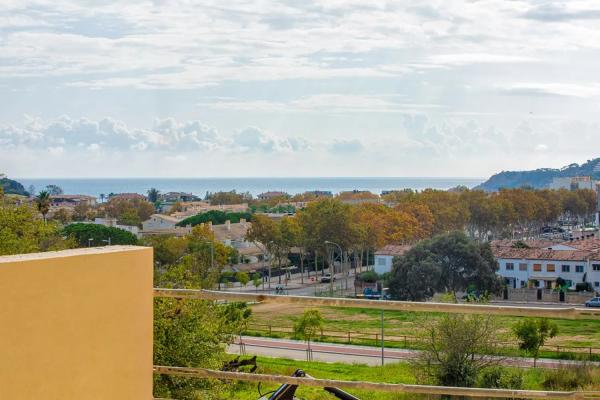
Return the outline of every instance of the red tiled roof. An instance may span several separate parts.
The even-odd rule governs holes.
[[[564,244],[563,245],[575,248],[579,250],[591,251],[595,251],[600,250],[600,239],[596,238],[588,238],[590,239],[567,241],[560,244]]]
[[[559,243],[549,240],[519,240],[521,241],[515,240],[506,239],[504,240],[494,240],[490,242],[490,247],[507,247],[511,248],[515,243],[520,242],[525,244],[531,248],[534,249],[547,248],[555,245]]]
[[[494,256],[498,259],[516,259],[539,260],[573,261],[585,261],[596,255],[594,252],[579,250],[552,250],[536,248],[525,249],[521,248],[501,247],[496,246],[492,248]]]

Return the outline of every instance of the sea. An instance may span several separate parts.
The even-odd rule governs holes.
[[[253,178],[245,177],[233,178],[13,178],[23,184],[28,191],[33,184],[34,192],[38,192],[50,184],[61,186],[65,194],[80,194],[98,197],[102,194],[131,192],[135,193],[146,194],[150,188],[155,188],[162,192],[182,192],[191,193],[203,197],[208,192],[226,191],[249,192],[254,196],[267,191],[281,191],[291,194],[295,194],[315,190],[330,191],[334,193],[351,190],[366,190],[379,194],[385,190],[411,189],[416,190],[422,190],[428,188],[445,190],[461,185],[471,188],[483,182],[484,178],[439,178],[389,177],[294,177],[290,178],[276,177],[265,177]]]

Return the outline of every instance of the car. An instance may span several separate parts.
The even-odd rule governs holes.
[[[321,277],[321,283],[329,283],[333,280],[334,281],[336,280],[335,275],[332,279],[332,275],[328,273]]]
[[[588,307],[600,307],[600,297],[595,297],[585,302],[585,306]]]

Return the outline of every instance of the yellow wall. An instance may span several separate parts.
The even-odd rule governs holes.
[[[132,246],[112,246],[103,248],[82,249],[15,256],[0,257],[0,399],[104,399],[152,399],[152,331],[153,315],[152,249]]]

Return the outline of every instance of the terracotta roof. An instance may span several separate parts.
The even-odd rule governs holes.
[[[91,199],[95,200],[95,197],[86,195],[81,195],[73,194],[71,195],[67,194],[63,194],[61,195],[50,195],[51,200],[52,199],[71,199],[75,200],[80,199]]]
[[[401,256],[405,254],[406,252],[412,248],[412,246],[408,245],[387,245],[382,248],[377,250],[374,255],[400,256]]]
[[[110,197],[112,200],[113,198],[120,199],[145,199],[146,197],[140,194],[136,193],[119,193],[111,196]]]
[[[560,243],[549,240],[511,240],[507,239],[505,240],[494,240],[490,242],[490,246],[495,247],[511,247],[517,242],[521,242],[532,248],[540,249],[541,248],[549,248]]]
[[[159,218],[168,221],[176,223],[181,221],[181,219],[176,217],[164,214],[154,214],[149,218]]]
[[[552,250],[536,248],[525,249],[506,247],[494,247],[492,248],[494,256],[498,259],[515,259],[538,260],[574,261],[585,261],[595,255],[594,252],[578,250]]]
[[[600,239],[596,238],[587,238],[589,239],[579,240],[567,241],[560,244],[564,244],[563,245],[575,248],[579,250],[591,251],[595,251],[600,250]]]
[[[248,221],[243,223],[231,223],[228,228],[227,224],[216,225],[212,225],[211,228],[216,238],[221,241],[229,240],[233,240],[237,241],[244,240],[247,232],[251,225]]]

